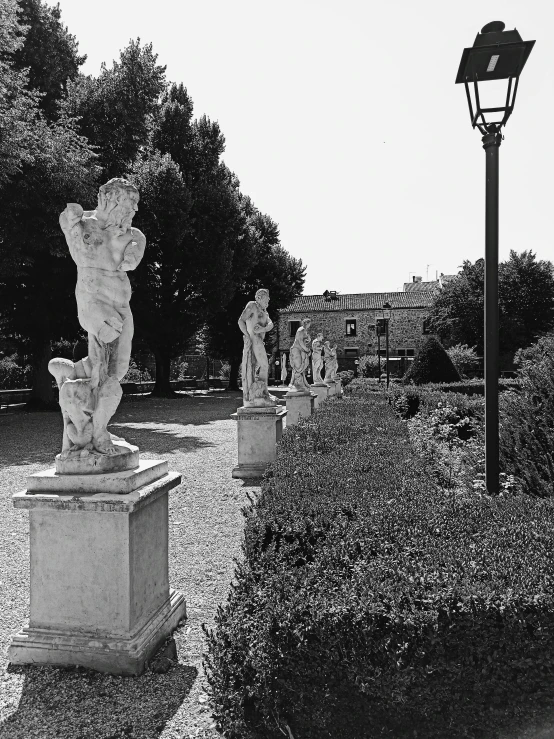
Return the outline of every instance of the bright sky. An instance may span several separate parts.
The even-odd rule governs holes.
[[[507,258],[510,250],[533,249],[539,258],[553,260],[553,199],[554,145],[550,131],[554,116],[554,55],[551,37],[554,30],[554,4],[545,0],[464,0],[461,4],[439,0],[272,0],[93,0],[60,0],[63,20],[88,56],[83,72],[97,76],[102,60],[110,65],[131,37],[152,43],[171,81],[183,82],[193,99],[196,113],[218,121],[226,139],[225,163],[238,175],[242,191],[279,224],[282,246],[308,266],[305,294],[321,293],[326,289],[347,293],[399,290],[412,273],[433,280],[436,272],[454,273],[464,260],[484,256],[485,194],[485,156],[478,131],[471,129],[464,88],[454,83],[463,48],[471,46],[478,31],[491,20],[504,20],[507,30],[517,27],[524,40],[537,40],[521,77],[517,100],[500,151],[500,260]]]

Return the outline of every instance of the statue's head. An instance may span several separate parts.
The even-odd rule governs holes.
[[[328,347],[329,349],[330,347],[330,341],[328,340],[324,342],[324,346]]]
[[[321,342],[323,341],[324,337],[325,336],[321,333],[318,333],[317,336],[317,340]]]
[[[131,225],[134,214],[138,210],[139,194],[138,189],[129,181],[123,178],[113,178],[99,188],[98,203],[98,209],[107,212],[107,225],[112,225],[120,227],[126,231]]]
[[[306,329],[309,329],[311,325],[312,321],[311,318],[303,318],[301,322],[303,327]]]
[[[256,302],[260,304],[264,310],[267,309],[270,300],[269,295],[269,290],[262,288],[255,293],[255,298]]]

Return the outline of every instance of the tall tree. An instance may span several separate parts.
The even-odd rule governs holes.
[[[238,326],[238,319],[247,302],[252,299],[257,289],[264,287],[270,291],[270,314],[274,315],[302,293],[306,269],[300,260],[293,257],[280,245],[278,227],[269,216],[261,213],[247,200],[243,206],[247,216],[249,229],[243,241],[236,246],[234,254],[233,273],[235,292],[228,304],[217,312],[208,322],[209,345],[211,354],[229,360],[230,366],[229,389],[238,389],[238,373],[242,358],[243,344],[243,335]]]
[[[121,52],[119,61],[114,61],[110,69],[103,63],[99,77],[81,75],[73,82],[69,82],[67,96],[63,103],[63,109],[70,117],[79,117],[79,130],[94,146],[98,147],[99,163],[103,170],[102,177],[106,179],[124,174],[141,150],[147,146],[152,121],[158,109],[160,96],[166,87],[165,66],[159,65],[151,44],[141,46],[140,39],[131,40],[126,48]]]
[[[79,55],[77,40],[61,22],[61,13],[59,5],[52,7],[39,0],[18,0],[20,8],[20,21],[27,29],[24,41],[14,53],[14,65],[21,70],[28,69],[28,83],[30,88],[41,93],[40,106],[47,120],[52,121],[59,118],[58,104],[65,96],[68,80],[76,79],[80,67],[86,60],[86,56]]]
[[[533,251],[525,251],[519,254],[512,250],[509,259],[499,265],[500,352],[510,359],[518,349],[529,345],[541,335],[554,327],[554,270],[551,261],[537,260]],[[450,346],[461,343],[476,347],[478,353],[482,354],[484,350],[484,260],[480,259],[473,263],[465,261],[460,274],[437,295],[430,313],[431,326],[445,345]]]
[[[32,161],[35,141],[34,123],[37,118],[39,97],[38,93],[28,89],[29,71],[18,69],[14,61],[15,55],[23,46],[25,29],[18,18],[18,5],[16,0],[0,0],[0,189],[4,186],[14,174],[18,172],[23,163]]]

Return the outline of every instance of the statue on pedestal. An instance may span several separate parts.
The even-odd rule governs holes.
[[[259,289],[255,295],[255,300],[248,302],[238,321],[239,326],[244,336],[244,345],[242,363],[242,385],[244,406],[265,407],[278,405],[277,399],[268,393],[268,381],[269,365],[264,343],[265,334],[273,328],[273,323],[268,315],[269,293],[267,289]]]
[[[281,379],[282,385],[285,385],[287,377],[287,358],[286,353],[282,353],[281,362]]]
[[[133,319],[130,307],[131,288],[127,272],[136,268],[143,257],[146,241],[141,231],[131,226],[133,217],[138,208],[139,194],[137,188],[124,178],[113,178],[99,189],[97,209],[85,212],[79,204],[69,203],[60,216],[60,224],[77,269],[76,297],[79,323],[88,335],[88,356],[76,363],[60,358],[50,360],[49,369],[56,379],[64,422],[62,450],[56,461],[58,472],[97,472],[100,457],[128,455],[133,448],[107,432],[107,425],[119,404],[122,393],[120,382],[128,370],[133,332]],[[125,463],[121,461],[119,468],[125,468]]]
[[[316,337],[312,342],[312,366],[313,384],[324,385],[321,373],[323,369],[323,333],[318,333]]]
[[[326,341],[324,344],[324,352],[325,374],[325,382],[333,382],[337,379],[336,374],[338,368],[337,349],[337,345],[331,348],[330,341]]]
[[[309,365],[309,359],[311,348],[311,338],[308,332],[311,322],[311,318],[304,318],[296,333],[294,342],[290,350],[290,362],[292,370],[291,380],[289,386],[290,390],[300,392],[310,392],[310,386],[305,376],[306,371]]]

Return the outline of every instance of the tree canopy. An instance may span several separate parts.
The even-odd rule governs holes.
[[[499,293],[500,349],[501,354],[512,356],[518,349],[529,345],[545,332],[554,328],[554,272],[552,262],[537,259],[534,253],[528,250],[518,254],[512,250],[509,259],[499,264]],[[447,348],[459,343],[474,346],[479,354],[484,353],[484,260],[480,259],[473,263],[465,261],[460,272],[436,297],[430,312],[430,326]]]

